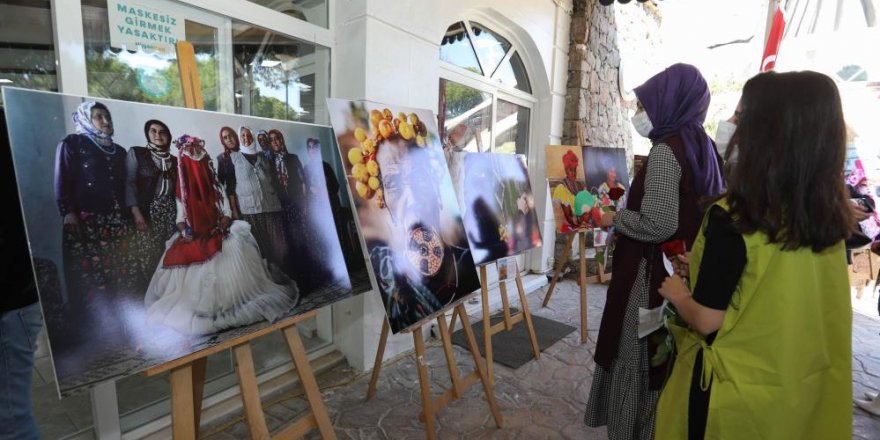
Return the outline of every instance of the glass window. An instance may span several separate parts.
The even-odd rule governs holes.
[[[528,149],[530,110],[529,108],[521,106],[499,99],[497,101],[497,118],[495,122],[494,152],[505,153],[527,154]]]
[[[328,49],[277,34],[245,23],[235,22],[233,26],[233,46],[235,109],[236,113],[285,120],[316,122],[316,95],[321,103],[327,95],[326,85],[329,79],[324,75],[321,90],[316,91],[316,73],[326,69],[329,53]]]
[[[493,76],[496,81],[507,86],[513,87],[528,93],[532,93],[524,65],[518,53],[514,52],[511,56],[509,60],[501,64]]]
[[[177,106],[184,106],[176,54],[173,44],[165,44],[150,48],[140,47],[111,47],[110,24],[108,17],[107,0],[83,0],[82,7],[88,89],[90,95],[132,101]],[[222,94],[220,87],[221,72],[219,47],[218,24],[190,20],[188,16],[184,23],[185,38],[193,45],[206,110],[221,110],[220,101]]]
[[[57,86],[52,21],[49,1],[30,1],[0,0],[0,86],[10,86],[41,90],[57,91]],[[0,97],[0,106],[2,106],[2,97]]]
[[[483,74],[478,61],[465,26],[463,22],[459,22],[449,27],[446,32],[441,43],[440,52],[440,56],[441,60],[455,65],[480,75]]]
[[[478,23],[472,22],[471,25],[474,37],[474,47],[482,64],[483,68],[487,75],[491,75],[500,63],[512,45],[506,40]]]
[[[328,27],[328,0],[247,0],[249,1],[310,23],[326,28]]]
[[[441,136],[444,143],[444,148],[456,151],[466,151],[473,152],[488,151],[491,133],[492,103],[493,95],[458,83],[440,78],[440,95],[441,99],[439,112]]]

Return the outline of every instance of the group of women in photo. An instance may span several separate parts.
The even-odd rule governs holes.
[[[201,335],[264,320],[277,320],[296,306],[301,296],[333,280],[321,261],[326,246],[309,218],[309,209],[332,217],[318,139],[308,139],[309,165],[304,168],[296,155],[289,152],[280,130],[254,132],[250,127],[222,127],[218,136],[224,151],[212,160],[206,151],[205,140],[185,134],[174,139],[167,124],[155,119],[144,122],[144,145],[125,149],[113,141],[114,125],[110,111],[102,102],[83,102],[72,116],[77,132],[66,136],[57,147],[55,169],[56,202],[64,224],[62,249],[68,302],[75,311],[90,314],[105,313],[107,305],[124,300],[144,301],[148,323],[168,326],[186,334]]]

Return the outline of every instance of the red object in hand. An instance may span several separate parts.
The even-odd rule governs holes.
[[[610,189],[608,194],[610,199],[616,201],[618,200],[624,195],[625,191],[624,189],[615,187]]]
[[[679,255],[682,255],[686,253],[686,241],[679,239],[673,240],[661,244],[661,249],[667,258],[670,259]]]

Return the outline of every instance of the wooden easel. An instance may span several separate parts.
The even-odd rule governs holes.
[[[171,378],[172,422],[173,437],[179,439],[196,439],[198,434],[207,357],[211,355],[231,348],[234,354],[246,419],[252,439],[287,439],[300,438],[316,427],[324,439],[336,439],[330,419],[296,325],[317,315],[315,310],[284,320],[257,331],[149,369],[144,373],[147,377],[170,371]],[[250,342],[275,331],[281,331],[285,338],[308,402],[310,412],[270,438],[261,402]]]
[[[173,436],[177,439],[194,439],[198,437],[207,360],[208,356],[231,348],[234,354],[246,419],[253,439],[286,439],[299,438],[317,427],[324,439],[336,439],[335,433],[296,325],[316,316],[318,311],[311,311],[281,321],[257,331],[175,360],[148,369],[144,374],[150,377],[170,370]],[[285,338],[311,411],[270,438],[262,406],[250,343],[253,340],[276,331],[281,331]],[[192,44],[180,40],[176,45],[184,99],[187,107],[202,109],[204,106]]]
[[[522,309],[515,314],[511,314],[510,306],[507,294],[506,279],[499,279],[499,287],[502,301],[503,321],[492,325],[490,317],[488,287],[487,265],[480,266],[482,315],[485,354],[490,382],[494,385],[494,366],[492,342],[492,336],[503,331],[510,331],[516,323],[525,322],[535,356],[535,360],[540,358],[540,351],[533,325],[523,285],[518,266],[514,265],[515,280]],[[456,310],[451,317],[450,331],[455,331],[456,317],[460,312]],[[497,266],[501,264],[500,260],[495,262]],[[462,325],[467,325],[463,318]]]
[[[557,263],[552,279],[542,304],[546,308],[563,269],[570,255],[575,237],[578,236],[579,248],[579,280],[580,296],[581,344],[587,341],[588,333],[587,326],[588,322],[588,318],[587,314],[588,310],[586,284],[596,282],[603,283],[610,279],[612,275],[605,275],[605,263],[599,263],[597,260],[597,276],[586,277],[586,236],[588,231],[585,228],[568,234],[568,238],[564,247],[561,257]],[[607,261],[607,254],[605,260]]]
[[[420,419],[425,425],[427,439],[436,439],[435,414],[452,401],[461,397],[465,391],[479,380],[482,384],[489,407],[497,427],[502,428],[503,419],[496,402],[491,377],[483,366],[478,346],[463,303],[472,296],[470,295],[456,302],[453,308],[453,316],[460,315],[470,352],[475,364],[475,370],[465,377],[460,377],[452,346],[450,328],[447,324],[444,311],[436,316],[452,387],[436,398],[431,394],[431,386],[425,356],[425,348],[422,327],[430,322],[433,317],[424,320],[422,324],[409,331],[413,334],[416,366],[418,371],[423,410],[420,414]],[[366,400],[370,399],[375,395],[378,378],[381,369],[384,352],[390,327],[386,318],[383,322],[379,344],[368,388]]]

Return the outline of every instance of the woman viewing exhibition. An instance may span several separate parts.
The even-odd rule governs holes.
[[[840,98],[834,81],[816,72],[764,73],[746,83],[743,91],[741,116],[734,135],[739,157],[730,172],[727,193],[710,208],[690,257],[690,289],[678,275],[667,278],[659,292],[674,305],[688,326],[669,325],[679,354],[659,402],[657,418],[657,439],[704,438],[741,438],[843,439],[852,437],[851,327],[852,321],[844,243],[855,223],[843,180],[846,134]],[[754,84],[760,81],[772,83],[757,93]]]
[[[710,100],[706,81],[695,67],[676,63],[635,89],[638,101],[636,113],[632,119],[637,132],[653,141],[646,165],[634,178],[628,198],[628,207],[618,212],[605,213],[602,218],[602,226],[613,226],[618,236],[613,256],[613,278],[609,287],[594,358],[597,364],[584,420],[590,426],[608,425],[609,439],[653,439],[655,425],[655,408],[668,362],[652,362],[659,344],[657,338],[638,336],[639,308],[658,308],[664,299],[656,292],[666,276],[660,244],[680,240],[690,246],[696,236],[703,213],[697,201],[702,197],[719,195],[722,190],[722,180],[714,145],[702,127]]]

